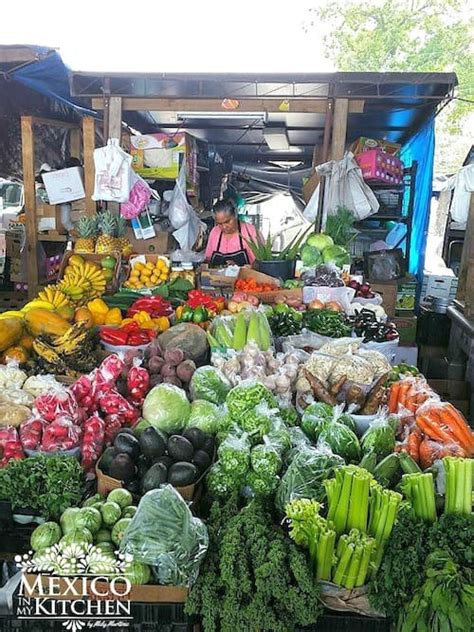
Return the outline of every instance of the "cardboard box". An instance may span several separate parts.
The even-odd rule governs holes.
[[[380,283],[382,282],[371,283],[371,291],[378,293],[382,296],[383,301],[382,305],[386,312],[389,317],[393,318],[395,315],[397,296],[398,286],[398,282],[395,280],[390,282]]]
[[[470,411],[470,402],[471,392],[469,383],[461,380],[435,379],[428,379],[428,383],[444,400],[448,401],[459,410],[468,418]]]
[[[417,280],[414,278],[411,280],[405,279],[399,280],[398,285],[397,294],[396,311],[397,315],[405,315],[414,312],[416,301],[417,286],[418,286]]]
[[[177,243],[171,233],[165,232],[157,232],[155,237],[148,239],[136,239],[132,228],[128,227],[126,234],[132,244],[133,252],[137,254],[167,254],[177,247]]]
[[[207,264],[203,264],[199,270],[199,283],[201,288],[206,290],[209,289],[220,288],[232,290],[238,277],[239,273],[235,274],[233,272],[234,268],[228,268],[216,269],[210,268]]]
[[[395,352],[395,357],[393,363],[394,365],[402,363],[408,364],[413,366],[417,366],[418,358],[418,347],[415,345],[411,346],[398,346]]]
[[[416,339],[417,325],[417,316],[406,316],[402,317],[398,316],[393,317],[393,322],[394,322],[400,335],[399,340],[399,344],[410,344],[415,343]]]
[[[441,275],[439,274],[425,274],[423,278],[420,300],[424,300],[427,296],[431,296],[439,298],[454,299],[456,295],[458,283],[458,278],[456,277],[451,269],[446,269],[446,272]]]
[[[401,144],[379,139],[373,139],[366,137],[360,137],[350,145],[349,150],[355,155],[378,148],[380,148],[387,153],[393,156],[395,156],[399,154],[401,148]]]
[[[85,197],[85,193],[83,181],[83,169],[80,167],[72,167],[65,169],[43,173],[42,177],[48,196],[50,204],[59,204],[67,202],[71,202]]]
[[[38,232],[51,231],[55,231],[59,234],[66,234],[66,231],[61,222],[61,207],[54,204],[37,204]]]

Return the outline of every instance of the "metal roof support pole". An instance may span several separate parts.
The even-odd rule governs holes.
[[[35,168],[34,136],[33,133],[33,117],[29,116],[21,116],[21,123],[23,176],[26,214],[25,221],[26,244],[27,254],[27,272],[28,294],[31,299],[37,294],[38,280],[38,256],[37,252],[38,238],[38,231],[36,209]]]

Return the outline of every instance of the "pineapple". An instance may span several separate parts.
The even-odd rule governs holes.
[[[85,254],[89,254],[94,253],[95,245],[95,241],[97,234],[97,220],[96,215],[92,217],[81,217],[78,223],[77,228],[80,236],[78,240],[76,241],[74,249],[76,253]]]
[[[98,224],[101,234],[97,239],[95,246],[95,252],[98,254],[111,254],[120,250],[116,236],[117,218],[111,211],[107,210],[99,214]]]
[[[133,248],[129,240],[125,235],[127,223],[125,218],[121,216],[117,216],[117,242],[121,253],[124,257],[128,257],[133,252]]]

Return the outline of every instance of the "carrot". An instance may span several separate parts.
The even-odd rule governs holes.
[[[444,420],[449,420],[453,433],[461,439],[463,444],[472,452],[474,451],[474,438],[464,418],[454,406],[448,404],[448,405],[444,407],[443,416]]]
[[[413,431],[408,435],[407,446],[407,450],[409,455],[417,462],[419,462],[420,456],[420,450],[421,436],[417,431]]]
[[[441,429],[436,423],[429,419],[427,415],[420,415],[416,417],[416,422],[419,428],[427,435],[431,438],[440,442],[449,444],[453,442],[453,438]]]
[[[388,402],[389,412],[392,413],[397,413],[397,407],[398,399],[401,383],[402,382],[395,382],[390,388],[390,393]]]
[[[421,441],[419,448],[419,461],[420,465],[423,470],[428,468],[434,463],[435,459],[435,444],[426,438]]]
[[[461,445],[468,454],[473,452],[473,442],[471,437],[460,429],[459,424],[459,420],[453,415],[452,410],[457,411],[453,406],[448,412],[448,406],[444,405],[442,408],[432,409],[425,415],[441,428],[445,432],[450,435],[453,441]]]
[[[408,391],[410,387],[410,383],[408,381],[405,381],[401,382],[400,387],[398,398],[398,407],[402,406],[406,408],[406,398]]]

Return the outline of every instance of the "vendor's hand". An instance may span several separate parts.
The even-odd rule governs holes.
[[[230,260],[226,260],[226,266],[230,266],[237,265],[235,262],[236,261]]]

